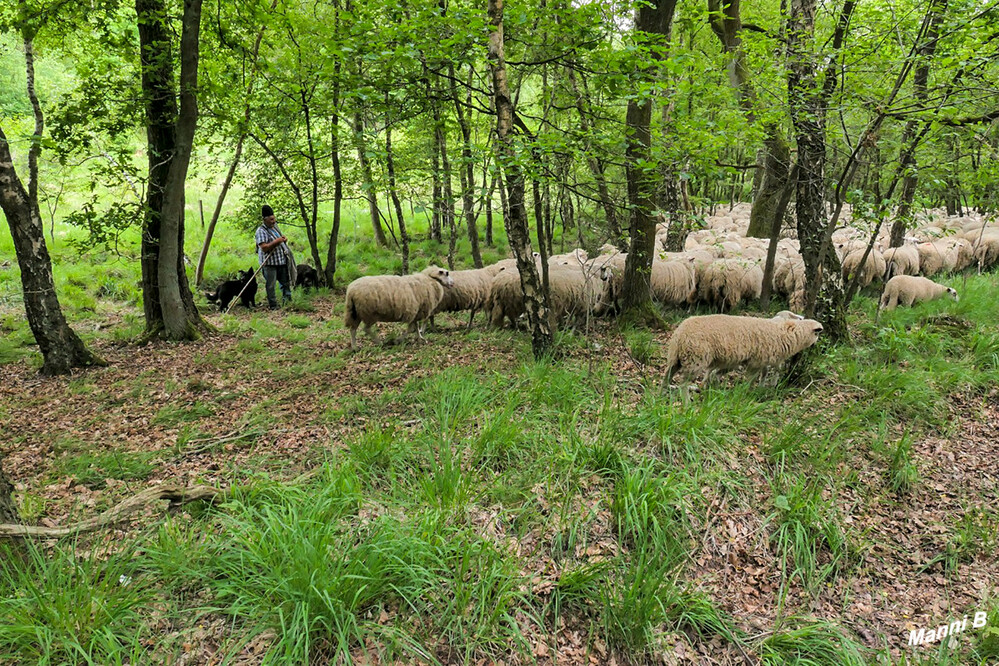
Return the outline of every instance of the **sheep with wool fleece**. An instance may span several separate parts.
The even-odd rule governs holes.
[[[859,288],[863,288],[869,285],[876,279],[883,279],[886,271],[885,259],[877,247],[872,247],[868,253],[866,245],[862,248],[853,250],[842,259],[842,276],[844,281],[851,280],[856,273]],[[864,253],[868,254],[865,261]]]
[[[882,253],[886,266],[886,271],[890,270],[892,275],[918,275],[920,266],[919,261],[919,253],[916,247],[910,244],[906,244],[899,247],[890,248]]]
[[[475,314],[486,305],[494,276],[505,269],[502,265],[497,269],[495,264],[484,268],[449,272],[453,283],[450,289],[446,289],[442,299],[430,316],[430,324],[434,327],[434,315],[443,312],[471,311],[466,329],[471,329]]]
[[[366,335],[377,341],[379,337],[373,326],[379,322],[402,322],[408,324],[408,334],[416,333],[422,341],[425,321],[434,311],[444,296],[444,290],[454,285],[448,271],[437,266],[430,266],[419,273],[403,276],[387,275],[367,276],[356,279],[348,285],[345,300],[345,326],[350,329],[352,349],[357,347],[356,334],[358,327],[363,321]]]
[[[948,295],[956,301],[960,300],[956,290],[923,277],[916,276],[900,275],[889,280],[886,286],[879,303],[879,309],[893,310],[900,303],[907,307],[911,306],[915,303],[929,301]]]
[[[757,374],[779,365],[798,353],[815,344],[823,328],[819,322],[809,319],[799,319],[792,313],[786,311],[771,319],[725,315],[711,315],[691,317],[683,321],[674,332],[667,346],[667,382],[678,372],[688,377],[700,374],[705,382],[713,371],[737,369],[742,366]]]

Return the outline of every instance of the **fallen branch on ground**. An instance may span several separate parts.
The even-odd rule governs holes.
[[[153,502],[164,500],[170,501],[170,508],[197,501],[216,501],[224,499],[228,494],[227,490],[201,485],[190,487],[184,487],[172,484],[164,484],[144,490],[129,498],[100,515],[69,526],[52,527],[11,524],[0,524],[0,538],[24,538],[28,537],[55,538],[70,536],[93,531],[120,521]]]

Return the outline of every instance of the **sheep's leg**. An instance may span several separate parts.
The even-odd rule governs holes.
[[[467,330],[471,330],[474,317],[478,309],[473,307],[471,310],[468,323],[466,329]]]
[[[374,324],[366,323],[365,326],[365,335],[375,343],[380,343],[380,339],[374,326]]]
[[[414,333],[416,333],[418,338],[423,339],[419,332],[417,323],[415,320],[408,323],[407,328],[407,338],[412,338]]]
[[[417,333],[418,339],[421,341],[425,341],[423,334],[426,322],[422,321],[418,323],[414,322],[415,329]]]
[[[357,342],[356,338],[357,332],[357,326],[351,327],[350,331],[351,341],[351,349],[357,349]]]

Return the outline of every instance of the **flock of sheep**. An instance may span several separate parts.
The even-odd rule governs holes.
[[[958,293],[927,278],[972,267],[989,268],[999,260],[999,228],[974,217],[949,218],[929,215],[910,231],[902,247],[882,250],[888,246],[886,229],[862,263],[870,235],[848,225],[833,234],[833,244],[842,264],[844,280],[856,275],[861,287],[887,279],[880,306],[890,308],[949,294],[956,300]],[[493,326],[516,325],[525,311],[519,273],[513,258],[480,269],[452,271],[432,266],[417,274],[402,276],[367,276],[350,283],[346,295],[345,324],[350,330],[352,348],[357,346],[356,331],[363,322],[366,334],[377,339],[376,322],[403,322],[422,339],[426,321],[439,312],[469,311],[469,328],[477,311],[484,310]],[[761,296],[768,241],[745,236],[750,212],[749,204],[738,204],[726,214],[707,217],[707,228],[690,233],[681,252],[657,252],[649,279],[653,299],[666,306],[686,306],[700,302],[723,312]],[[692,374],[742,366],[762,372],[815,343],[823,327],[786,310],[773,319],[716,315],[689,318],[676,330],[667,349],[668,371]],[[548,258],[551,315],[558,326],[578,323],[584,317],[616,312],[623,292],[626,255],[606,244],[595,258],[580,249]],[[804,302],[805,273],[797,239],[779,238],[774,268],[773,291],[787,298],[791,310],[800,310]],[[657,247],[662,247],[666,231],[663,225],[657,232]]]

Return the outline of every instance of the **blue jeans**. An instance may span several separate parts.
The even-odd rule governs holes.
[[[266,292],[269,307],[274,308],[278,307],[275,290],[275,281],[279,282],[283,298],[283,302],[286,303],[291,300],[292,294],[290,289],[288,268],[287,264],[276,265],[278,266],[267,265],[263,266],[263,272],[265,279]]]

